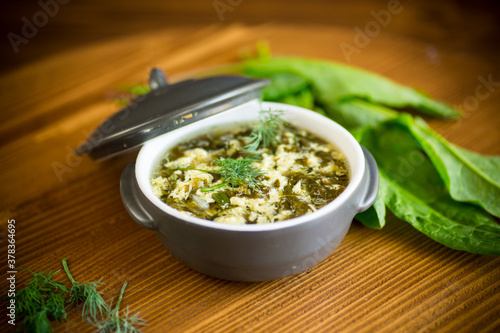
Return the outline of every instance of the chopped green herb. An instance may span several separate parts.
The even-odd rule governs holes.
[[[217,192],[212,195],[212,197],[217,203],[221,208],[224,208],[230,203],[230,199],[225,192]]]
[[[279,142],[277,138],[282,124],[288,123],[281,118],[283,111],[275,111],[267,110],[269,111],[262,110],[260,113],[260,117],[259,121],[254,129],[253,129],[247,144],[245,147],[245,152],[254,152],[258,150],[261,144],[263,148],[273,147]]]

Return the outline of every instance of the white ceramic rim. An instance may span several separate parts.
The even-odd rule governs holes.
[[[352,198],[355,191],[361,185],[365,171],[365,159],[360,145],[347,130],[335,122],[313,111],[291,105],[254,100],[203,120],[196,122],[160,136],[147,142],[141,149],[137,157],[135,171],[136,178],[141,192],[159,209],[167,214],[188,222],[215,229],[248,232],[282,229],[305,223],[328,214],[345,204]],[[167,205],[154,195],[150,183],[152,174],[167,151],[183,141],[196,137],[216,128],[228,128],[231,124],[248,122],[257,120],[258,111],[262,109],[283,110],[284,114],[283,118],[300,128],[316,133],[321,137],[336,146],[345,154],[350,166],[350,182],[344,191],[331,202],[314,212],[287,220],[265,224],[229,224],[211,221],[185,214]],[[358,206],[353,205],[353,210]],[[335,139],[330,138],[335,135]]]

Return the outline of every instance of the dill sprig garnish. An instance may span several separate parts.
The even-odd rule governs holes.
[[[51,315],[51,317],[55,319],[56,320],[66,320],[66,316],[67,316],[65,308],[66,300],[63,295],[62,293],[49,293],[48,295],[47,293],[46,301],[45,305],[47,309],[47,313]]]
[[[262,144],[263,148],[275,147],[279,140],[277,137],[280,131],[282,125],[289,124],[280,117],[284,113],[283,111],[261,110],[259,116],[259,121],[252,131],[245,147],[245,152],[256,152]]]
[[[22,331],[27,332],[53,332],[51,325],[51,322],[48,316],[48,311],[44,309],[29,315],[24,316]]]
[[[218,174],[222,177],[223,181],[222,183],[206,188],[200,190],[206,192],[230,185],[233,189],[241,185],[250,188],[255,191],[258,185],[263,185],[256,177],[264,175],[264,171],[250,165],[256,160],[254,156],[250,156],[240,159],[227,158],[225,159],[215,159],[213,163],[221,168],[214,172]]]
[[[40,272],[36,273],[26,268],[23,268],[31,273],[33,277],[26,285],[26,287],[17,291],[16,300],[16,308],[23,320],[24,331],[29,332],[52,332],[50,325],[51,320],[66,320],[65,300],[64,295],[69,291],[63,283],[52,280],[53,276],[59,272],[59,270],[54,272]]]
[[[66,258],[62,258],[62,263],[65,271],[72,284],[72,285],[68,302],[70,307],[74,305],[78,306],[81,301],[83,303],[82,312],[82,319],[86,319],[89,322],[96,322],[99,316],[103,316],[108,310],[107,305],[100,292],[96,288],[103,283],[99,281],[84,283],[86,282],[81,283],[76,281],[70,273],[67,263]]]
[[[119,332],[120,333],[137,333],[142,331],[134,326],[147,326],[146,322],[142,319],[135,316],[131,316],[128,308],[124,311],[124,316],[120,316],[120,304],[122,300],[124,292],[126,288],[128,283],[126,281],[123,285],[117,301],[116,305],[112,310],[112,301],[111,301],[107,311],[106,316],[103,321],[95,324],[98,332],[103,333]]]
[[[254,162],[260,157],[257,155],[251,155],[244,158],[232,159],[234,158],[215,159],[214,164],[220,168],[217,170],[207,170],[185,167],[181,167],[170,169],[171,171],[182,170],[195,170],[203,172],[211,173],[220,175],[222,179],[221,183],[199,190],[202,192],[207,192],[228,186],[231,186],[233,189],[241,185],[248,187],[253,190],[257,189],[258,185],[263,185],[256,177],[264,175],[265,172],[251,165]]]
[[[234,188],[242,185],[254,191],[261,185],[264,186],[256,177],[265,175],[265,172],[258,168],[252,166],[252,163],[258,159],[260,155],[253,154],[262,144],[262,148],[275,147],[279,141],[278,136],[282,126],[289,124],[280,117],[284,111],[268,110],[261,110],[259,114],[259,121],[252,131],[244,148],[244,153],[251,153],[251,155],[241,158],[235,159],[231,158],[215,159],[214,164],[220,168],[217,170],[207,170],[185,167],[181,167],[169,169],[171,171],[184,170],[195,170],[208,173],[219,174],[222,178],[222,182],[218,184],[199,190],[202,192],[207,192],[228,186]]]
[[[122,288],[116,307],[111,311],[111,305],[106,304],[97,288],[102,282],[79,283],[75,280],[69,270],[66,259],[62,258],[63,267],[72,284],[70,289],[66,288],[66,283],[54,281],[53,277],[61,270],[36,273],[26,268],[19,268],[29,271],[33,277],[26,283],[24,288],[16,290],[16,295],[7,299],[15,299],[17,317],[22,323],[21,332],[53,332],[51,322],[57,320],[61,321],[67,319],[67,310],[83,301],[82,319],[86,319],[87,323],[106,329],[99,332],[141,332],[133,325],[146,325],[145,321],[134,316],[130,316],[127,308],[124,318],[119,316],[119,307],[127,282]]]

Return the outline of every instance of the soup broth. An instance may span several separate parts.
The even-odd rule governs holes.
[[[226,132],[206,134],[178,145],[169,151],[151,180],[154,193],[164,202],[174,208],[185,213],[217,222],[239,224],[253,224],[272,223],[289,219],[313,212],[327,204],[340,195],[349,183],[349,166],[343,153],[331,144],[312,134],[289,124],[284,124],[276,137],[276,144],[251,153],[245,152],[245,147],[249,141],[252,133],[251,127],[241,128]],[[227,182],[227,178],[216,172],[222,168],[214,162],[228,159],[242,162],[251,159],[249,166],[256,172],[254,187],[244,182],[236,186]]]

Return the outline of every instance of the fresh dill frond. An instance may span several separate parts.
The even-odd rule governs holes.
[[[23,321],[24,331],[29,332],[52,332],[50,325],[50,320],[66,320],[65,298],[64,297],[69,291],[62,282],[54,281],[52,277],[60,271],[52,272],[40,272],[36,273],[28,269],[24,268],[34,276],[26,285],[26,287],[17,291],[16,300],[16,309]]]
[[[275,147],[279,140],[277,137],[280,131],[282,125],[289,124],[280,117],[284,113],[283,111],[261,110],[259,116],[259,121],[252,131],[245,147],[245,152],[254,152],[258,150],[261,144],[263,148]]]
[[[51,304],[55,299],[47,297],[51,294],[56,293],[67,293],[68,290],[63,283],[52,280],[53,276],[59,272],[59,270],[54,272],[48,271],[47,273],[43,271],[36,273],[26,268],[24,268],[32,274],[33,278],[27,283],[25,288],[21,289],[17,292],[17,303],[16,305],[17,309],[21,314],[30,315],[38,312],[42,309],[49,307],[56,309],[58,304]]]
[[[50,271],[50,270],[46,273],[42,271],[36,273],[26,268],[19,268],[24,269],[30,272],[33,276],[32,280],[27,283],[27,287],[31,287],[37,289],[45,291],[49,291],[49,290],[57,292],[57,291],[62,292],[69,292],[65,285],[65,283],[60,282],[52,280],[53,276],[57,274],[60,270],[54,272]]]
[[[221,168],[215,172],[223,178],[223,183],[216,185],[218,188],[230,185],[234,188],[242,185],[250,188],[254,191],[258,186],[263,184],[255,178],[264,175],[265,172],[251,165],[256,160],[254,156],[245,157],[245,158],[235,159],[231,158],[221,159],[215,159],[213,163]],[[204,192],[212,190],[210,187],[202,190]]]
[[[70,308],[73,304],[77,306],[81,301],[83,303],[82,312],[82,319],[86,319],[89,322],[95,322],[108,311],[107,305],[97,287],[102,284],[100,281],[94,282],[84,283],[77,282],[70,273],[67,263],[66,258],[62,258],[62,263],[65,271],[72,284],[68,301]]]
[[[120,304],[122,300],[124,292],[126,288],[128,283],[126,281],[122,287],[116,305],[112,310],[112,300],[108,309],[109,309],[104,320],[95,324],[97,328],[97,332],[104,333],[118,332],[119,333],[137,333],[142,331],[134,326],[146,326],[147,324],[144,320],[135,316],[131,316],[128,308],[124,311],[124,316],[120,316]]]
[[[22,315],[26,315],[33,314],[40,311],[39,310],[42,306],[44,302],[44,293],[41,292],[40,289],[33,285],[27,285],[26,287],[17,291],[16,300],[17,298],[16,306],[16,310]]]
[[[47,314],[47,310],[42,310],[26,316],[25,315],[23,322],[23,326],[22,330],[25,332],[42,332],[46,333],[49,332],[53,332],[51,325],[51,322]]]
[[[202,192],[207,192],[228,186],[234,188],[242,185],[256,191],[258,185],[264,185],[255,177],[265,175],[264,171],[251,165],[254,162],[261,156],[257,155],[251,155],[244,158],[232,159],[234,158],[215,159],[214,164],[220,168],[217,170],[206,170],[186,167],[182,167],[170,169],[170,171],[174,171],[179,170],[183,171],[188,170],[195,170],[203,172],[211,173],[220,175],[223,182],[200,190]]]
[[[56,320],[66,320],[67,318],[65,307],[66,300],[62,293],[54,293],[52,292],[47,295],[45,302],[45,306],[50,317]]]
[[[144,320],[130,315],[127,308],[124,317],[119,317],[119,307],[127,282],[123,286],[116,306],[113,310],[103,299],[100,292],[96,289],[102,282],[79,283],[74,279],[69,270],[66,259],[62,258],[63,267],[72,284],[71,289],[67,288],[65,283],[53,280],[53,277],[61,270],[36,273],[27,268],[20,268],[31,273],[33,277],[26,283],[24,288],[17,290],[14,298],[16,302],[16,318],[22,323],[20,329],[24,332],[37,332],[52,333],[51,322],[57,320],[61,321],[67,319],[67,310],[78,303],[83,301],[82,319],[86,319],[87,323],[104,328],[101,332],[141,332],[133,326],[147,325]]]

